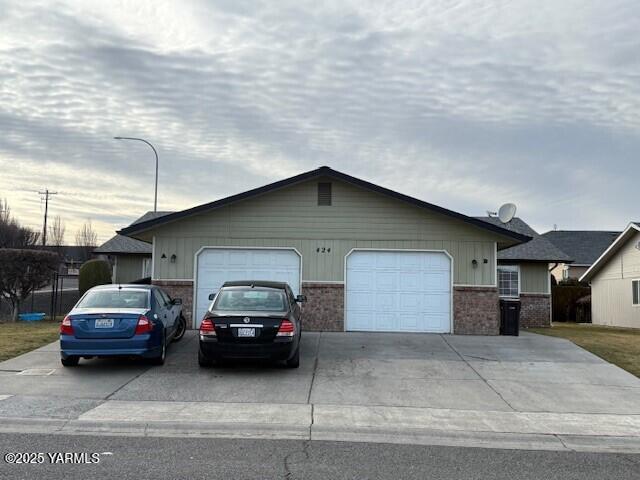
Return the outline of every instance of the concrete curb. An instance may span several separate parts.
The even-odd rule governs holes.
[[[528,450],[593,452],[640,454],[640,437],[506,433],[500,432],[451,431],[423,428],[361,427],[309,425],[260,424],[254,423],[176,422],[100,421],[29,418],[1,418],[0,423],[0,433],[31,433],[65,435],[92,435],[149,437],[263,439],[274,440],[346,441],[351,442],[447,446]]]

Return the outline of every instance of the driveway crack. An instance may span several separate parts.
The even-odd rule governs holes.
[[[147,373],[153,367],[150,367],[139,373],[123,384],[114,391],[105,397],[105,400],[110,400],[112,396],[116,394],[132,382],[137,379],[145,373]]]
[[[307,404],[309,404],[313,387],[315,382],[316,373],[318,365],[319,352],[322,333],[320,331],[316,345],[315,354],[314,365],[308,394],[307,399]]]
[[[445,337],[445,335],[441,335],[442,339],[471,370],[488,386],[491,390],[495,392],[498,397],[513,411],[517,411],[504,397],[501,393],[492,386],[460,353],[455,348]]]

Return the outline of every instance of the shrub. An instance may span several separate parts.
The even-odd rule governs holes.
[[[574,322],[577,320],[576,315],[576,302],[583,297],[591,293],[589,287],[577,286],[557,285],[559,286],[552,287],[552,299],[553,321],[565,322],[567,321]]]
[[[79,273],[79,292],[81,296],[92,287],[111,283],[111,267],[107,261],[95,259],[85,262],[81,267]]]

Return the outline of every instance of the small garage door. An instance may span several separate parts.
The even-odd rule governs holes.
[[[420,332],[446,333],[451,331],[451,259],[443,252],[397,251],[353,251],[347,258],[346,271],[346,329],[353,331]]]
[[[196,308],[195,327],[199,325],[210,303],[208,298],[211,293],[215,293],[224,282],[236,280],[258,280],[281,281],[288,283],[296,295],[300,293],[300,257],[294,249],[250,249],[218,248],[205,248],[197,255],[196,270],[197,287],[195,300]]]

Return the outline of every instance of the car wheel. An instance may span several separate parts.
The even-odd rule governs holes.
[[[176,332],[172,341],[176,342],[180,341],[183,337],[186,331],[186,322],[185,318],[181,315],[180,315]]]
[[[61,357],[61,362],[64,367],[73,367],[78,365],[79,363],[80,357],[78,356],[68,356],[65,358]]]
[[[300,363],[300,348],[298,347],[295,352],[293,356],[288,360],[285,363],[286,367],[289,368],[298,368]]]
[[[205,368],[212,367],[214,363],[211,359],[204,354],[203,353],[199,348],[198,350],[198,362],[199,366]]]
[[[166,334],[163,333],[163,337],[161,353],[158,356],[151,359],[151,363],[155,365],[162,365],[165,363],[166,357],[166,351],[167,345],[166,338]]]

